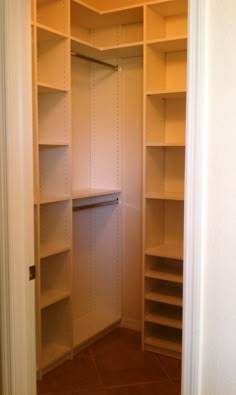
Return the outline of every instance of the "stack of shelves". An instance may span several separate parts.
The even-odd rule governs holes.
[[[182,323],[183,243],[184,185],[185,149],[186,89],[187,39],[187,0],[171,0],[145,6],[145,29],[144,72],[145,82],[144,103],[145,125],[144,138],[144,262],[143,340],[143,345],[145,349],[177,357],[181,356]]]
[[[33,3],[32,23],[34,31],[33,52],[33,62],[35,70],[34,91],[34,119],[35,171],[35,217],[36,239],[36,306],[37,330],[37,366],[39,376],[52,365],[55,361],[72,353],[71,283],[72,211],[70,170],[71,157],[70,150],[71,141],[70,98],[69,90],[70,78],[69,0],[52,1],[38,0]]]

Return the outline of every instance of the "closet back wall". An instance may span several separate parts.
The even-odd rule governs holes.
[[[75,337],[83,336],[74,343],[81,343],[89,334],[87,322],[89,315],[94,314],[93,319],[89,322],[96,322],[96,309],[104,310],[104,319],[107,324],[115,319],[111,312],[117,311],[118,319],[120,306],[120,294],[122,290],[122,316],[123,324],[132,328],[140,329],[141,271],[141,232],[142,138],[142,106],[143,80],[142,57],[121,59],[109,59],[109,62],[120,65],[120,71],[116,72],[98,65],[93,65],[77,58],[72,58],[72,148],[73,154],[72,167],[73,191],[89,188],[117,189],[121,191],[119,207],[112,207],[95,210],[89,210],[74,214],[73,311],[76,327],[84,330],[75,329]],[[113,306],[109,312],[108,298],[113,295]]]

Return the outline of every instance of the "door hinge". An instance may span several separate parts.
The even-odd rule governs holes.
[[[31,266],[29,268],[29,280],[34,280],[36,277],[36,269],[35,265]]]

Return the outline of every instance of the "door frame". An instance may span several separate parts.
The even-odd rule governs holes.
[[[1,0],[0,17],[0,219],[0,302],[1,378],[1,395],[36,395],[35,330],[35,310],[34,293],[35,281],[29,281],[29,266],[34,265],[33,188],[33,157],[32,124],[31,43],[31,13],[29,0]]]
[[[0,19],[0,186],[0,256],[1,260],[0,273],[0,286],[1,308],[0,312],[1,334],[1,379],[3,395],[35,395],[36,372],[35,334],[34,281],[29,282],[28,273],[29,267],[34,262],[33,199],[33,152],[32,129],[32,106],[30,4],[30,0],[1,0]],[[205,167],[206,162],[207,94],[207,15],[208,0],[189,0],[188,80],[187,112],[186,173],[185,196],[184,308],[182,395],[199,395],[201,379],[201,332],[203,268],[204,258],[204,226],[206,179]]]
[[[207,133],[208,121],[207,117],[208,79],[208,0],[189,0],[188,31],[188,71],[186,144],[185,187],[184,252],[184,298],[183,339],[182,370],[182,395],[201,395],[202,340],[202,323],[204,311],[203,290],[204,275],[205,241],[206,197],[207,175]]]

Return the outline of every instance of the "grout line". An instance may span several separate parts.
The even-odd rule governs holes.
[[[101,376],[99,370],[94,356],[90,347],[88,347],[88,349],[89,353],[94,365],[100,384],[103,386],[103,390],[104,388],[105,387]]]
[[[165,383],[169,382],[173,383],[172,382],[170,379],[166,378],[167,379],[162,379],[158,380],[148,381],[140,382],[130,383],[118,385],[105,386],[105,389],[116,389],[121,388],[132,387],[140,385],[157,384]]]

